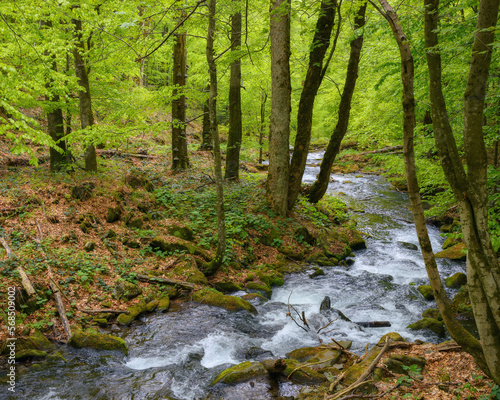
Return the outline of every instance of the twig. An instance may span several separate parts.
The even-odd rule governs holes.
[[[117,310],[107,309],[89,310],[84,310],[80,309],[79,311],[84,313],[93,314],[105,313],[124,314],[130,314],[130,312],[125,310]]]
[[[335,381],[332,382],[328,390],[328,392],[333,392],[333,391],[339,382],[344,378],[345,374],[346,373],[342,373],[340,374],[339,374],[335,380]],[[326,393],[325,396],[326,398]]]
[[[314,365],[320,364],[337,359],[339,357],[334,357],[324,360],[311,363],[304,364],[297,367],[287,376],[287,379],[289,379],[292,374],[298,370],[300,370],[300,369]]]

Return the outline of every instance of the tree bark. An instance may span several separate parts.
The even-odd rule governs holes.
[[[210,130],[210,125],[209,104],[209,99],[203,104],[203,109],[204,115],[203,113],[202,128],[202,143],[199,150],[212,150],[213,146],[212,145],[212,140]],[[205,90],[206,94],[210,92],[210,85],[208,84]]]
[[[217,87],[217,73],[214,55],[215,18],[216,8],[216,0],[210,0],[208,4],[209,17],[206,52],[210,78],[210,93],[209,97],[210,121],[210,128],[213,145],[214,163],[216,190],[217,216],[217,225],[218,241],[216,253],[214,259],[206,264],[201,268],[203,273],[208,276],[215,274],[222,264],[225,252],[226,244],[225,216],[223,192],[223,184],[219,136],[216,115]]]
[[[465,94],[464,113],[464,128],[463,133],[467,172],[464,170],[448,118],[441,82],[441,59],[438,48],[437,28],[439,17],[438,12],[439,0],[423,0],[426,7],[425,24],[425,42],[430,81],[430,94],[435,140],[444,173],[454,193],[459,209],[464,239],[468,250],[467,261],[467,269],[469,292],[487,366],[479,365],[496,383],[500,383],[500,269],[489,235],[487,193],[487,157],[483,134],[483,113],[493,42],[499,7],[499,0],[484,0],[480,2],[475,36]]]
[[[268,94],[264,91],[263,90],[261,96],[260,117],[259,138],[259,164],[262,164],[263,160],[263,141],[264,137],[265,121],[265,105],[267,101]]]
[[[78,79],[78,83],[81,88],[78,92],[81,124],[82,129],[89,128],[94,125],[94,120],[92,108],[90,87],[86,64],[82,54],[85,52],[85,45],[82,36],[82,22],[78,19],[73,19],[72,21],[75,27],[75,46],[73,51],[75,68],[75,72]],[[96,153],[94,145],[91,143],[86,146],[84,157],[85,161],[85,170],[90,171],[97,171],[97,162]]]
[[[173,51],[173,83],[174,87],[172,105],[172,170],[183,170],[189,168],[189,163],[187,147],[186,128],[186,100],[184,92],[186,81],[186,60],[187,56],[186,47],[186,33],[175,33],[176,39]],[[184,12],[181,16],[181,20],[185,17]]]
[[[241,100],[241,59],[239,56],[231,65],[230,85],[228,103],[229,101],[229,128],[228,141],[226,155],[226,162],[225,179],[238,180],[239,176],[239,162],[242,137],[242,123]],[[237,12],[231,16],[231,52],[240,52],[241,44],[242,17],[240,12]],[[239,7],[241,0],[233,0]]]
[[[359,62],[363,41],[363,36],[362,32],[359,36],[352,40],[350,45],[351,49],[348,63],[345,83],[339,107],[338,120],[337,124],[333,132],[323,158],[318,176],[311,189],[308,196],[309,201],[316,204],[325,194],[329,183],[332,166],[339,151],[341,143],[347,130],[350,114],[351,102],[355,87],[358,75]],[[362,4],[355,19],[355,29],[357,30],[363,27],[365,23],[366,2]]]
[[[267,187],[267,199],[271,209],[279,215],[286,216],[287,210],[288,175],[289,171],[289,146],[291,99],[291,85],[289,60],[290,56],[290,18],[291,0],[271,0],[270,13],[271,63],[272,92],[269,143],[269,167]]]
[[[290,165],[290,170],[288,188],[288,210],[292,209],[298,197],[300,190],[310,144],[313,113],[315,98],[323,78],[323,62],[330,43],[330,37],[334,26],[337,2],[334,0],[323,0],[321,3],[319,16],[318,18],[309,56],[309,64],[300,98],[297,116],[297,130],[292,158]]]

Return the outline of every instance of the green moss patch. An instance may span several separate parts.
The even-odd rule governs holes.
[[[82,348],[91,348],[95,350],[115,350],[123,352],[126,355],[128,355],[128,348],[126,342],[122,339],[118,337],[110,335],[92,332],[76,331],[71,337],[68,343],[71,346],[79,349]]]
[[[224,308],[230,311],[237,311],[244,310],[257,315],[257,311],[253,305],[247,301],[238,297],[223,294],[217,291],[209,289],[203,289],[194,293],[193,292],[192,301],[214,306]]]
[[[229,368],[223,371],[212,381],[210,385],[212,386],[220,382],[227,384],[235,384],[243,382],[259,377],[269,374],[262,364],[258,362],[253,362],[247,361],[234,366]]]

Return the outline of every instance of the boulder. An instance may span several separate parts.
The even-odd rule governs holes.
[[[297,242],[302,243],[306,243],[312,246],[316,246],[316,237],[310,233],[306,226],[302,226],[298,228],[297,228],[294,233],[294,238]]]
[[[340,350],[335,349],[322,346],[316,347],[308,347],[296,349],[285,355],[288,359],[292,359],[300,362],[301,363],[315,363],[314,368],[324,368],[336,364],[342,354]]]
[[[272,295],[272,291],[267,285],[256,283],[258,282],[250,282],[246,284],[246,288],[248,292],[253,293],[258,293],[262,295],[268,299],[270,299]]]
[[[146,312],[147,311],[146,304],[143,300],[138,303],[127,308],[128,314],[123,313],[121,314],[117,317],[117,321],[119,325],[128,326],[132,323],[132,321],[138,317],[140,315]]]
[[[181,239],[189,241],[193,241],[194,237],[194,234],[191,228],[175,224],[168,227],[168,233],[171,235]]]
[[[113,288],[113,293],[114,297],[121,300],[128,301],[142,294],[142,288],[139,286],[128,281],[119,281]]]
[[[432,318],[424,318],[416,322],[407,326],[407,329],[418,330],[430,330],[442,338],[445,334],[445,327],[442,322]]]
[[[47,352],[39,350],[31,349],[27,349],[25,350],[21,350],[16,352],[15,354],[15,358],[16,362],[21,362],[29,360],[37,360],[45,358],[47,356]]]
[[[195,262],[189,257],[187,257],[175,267],[173,271],[175,274],[185,276],[184,280],[191,283],[203,285],[208,285],[208,281],[206,276],[199,270]]]
[[[119,221],[121,217],[122,211],[121,207],[109,207],[107,211],[106,222],[111,223],[113,223]]]
[[[128,355],[128,349],[125,341],[121,338],[110,335],[93,332],[76,331],[71,337],[68,343],[71,346],[77,348],[91,348],[95,350],[115,350],[123,352],[126,355]]]
[[[260,241],[263,245],[268,246],[273,246],[277,245],[277,241],[281,239],[281,233],[277,228],[273,226],[268,234],[261,236]]]
[[[95,186],[96,185],[92,182],[86,182],[79,185],[73,186],[71,189],[71,194],[72,198],[79,200],[85,200],[89,199],[92,195],[92,191],[94,190]]]
[[[399,241],[398,244],[402,247],[409,250],[416,251],[418,250],[418,246],[414,244],[406,242],[403,242]]]
[[[292,382],[300,384],[317,384],[325,382],[328,379],[322,374],[317,372],[313,369],[309,367],[303,365],[299,362],[295,360],[289,359],[282,360],[286,363],[286,368],[281,374],[285,377],[289,378]]]
[[[143,174],[138,171],[133,171],[128,173],[125,177],[125,183],[127,184],[134,189],[143,188],[147,191],[151,193],[154,189],[154,186]]]
[[[250,294],[243,295],[241,298],[248,301],[255,301],[259,304],[262,304],[268,301],[268,299],[258,293],[248,293]]]
[[[459,289],[462,286],[467,284],[467,278],[466,274],[459,272],[458,272],[453,275],[445,279],[445,284],[447,287]]]
[[[441,316],[439,311],[440,310],[431,308],[426,310],[422,313],[422,317],[427,318],[432,318],[438,320],[442,320],[442,316]]]
[[[193,293],[192,299],[193,301],[213,306],[220,307],[224,308],[230,311],[237,311],[244,310],[257,315],[257,311],[253,305],[247,301],[241,298],[233,296],[223,294],[215,290],[209,289],[203,289]]]
[[[466,260],[467,252],[466,247],[464,243],[458,243],[446,249],[435,254],[436,259],[437,258],[446,258],[457,261],[464,261]]]
[[[236,292],[242,290],[242,286],[233,282],[225,281],[227,282],[218,282],[214,284],[215,289],[223,293],[227,293]]]
[[[422,285],[417,288],[417,289],[424,298],[426,300],[432,300],[434,299],[434,295],[432,289],[433,288],[429,285]]]
[[[207,261],[212,260],[213,256],[208,252],[196,246],[192,243],[186,240],[172,236],[157,236],[150,242],[150,246],[154,251],[158,251],[170,253],[174,253],[183,252],[187,254],[195,255],[200,256]]]
[[[231,367],[223,371],[211,382],[210,387],[220,382],[231,385],[244,382],[253,379],[263,376],[266,376],[268,373],[262,364],[258,362],[245,361],[245,362],[239,364]]]
[[[460,241],[460,240],[450,236],[446,238],[442,245],[442,249],[445,250],[461,242]]]
[[[95,242],[91,241],[87,242],[86,242],[84,246],[84,250],[87,252],[91,252],[95,250],[95,246],[96,246]]]
[[[54,345],[39,331],[35,331],[34,336],[23,336],[17,337],[16,342],[16,346],[15,348],[17,352],[24,350],[39,350],[48,351],[53,349]],[[4,342],[2,348],[1,354],[6,354],[11,351],[6,345],[9,343]]]
[[[316,269],[313,273],[309,275],[309,278],[313,279],[319,276],[324,276],[325,274],[325,272],[320,268],[316,268]]]
[[[170,303],[169,299],[170,300],[168,295],[164,294],[158,300],[157,310],[161,312],[165,312],[168,311]]]

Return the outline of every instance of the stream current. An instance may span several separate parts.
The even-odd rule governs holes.
[[[68,399],[136,400],[143,399],[267,399],[296,395],[301,387],[287,383],[271,388],[264,383],[244,384],[215,393],[209,388],[210,382],[225,368],[244,361],[283,357],[294,348],[319,345],[317,338],[301,329],[287,315],[288,301],[300,312],[304,311],[310,324],[320,328],[338,316],[333,312],[319,313],[320,303],[326,295],[330,297],[332,307],[339,310],[352,321],[390,321],[392,326],[387,328],[360,328],[357,324],[337,318],[329,327],[330,332],[321,336],[326,344],[332,339],[353,341],[352,351],[362,354],[367,344],[374,345],[384,333],[396,331],[408,340],[439,341],[438,337],[406,329],[407,325],[421,318],[421,313],[436,304],[423,300],[415,287],[428,282],[420,251],[410,245],[418,245],[407,195],[391,189],[391,185],[382,177],[362,174],[333,175],[328,191],[342,198],[351,209],[358,229],[366,235],[367,249],[355,252],[354,263],[349,267],[323,267],[325,275],[310,280],[312,270],[286,276],[283,287],[274,287],[271,300],[261,305],[255,304],[259,314],[254,316],[244,312],[233,313],[220,308],[192,303],[184,303],[165,314],[153,314],[143,317],[129,328],[114,334],[122,337],[128,343],[129,355],[125,357],[112,353],[62,348],[61,352],[68,362],[45,363],[42,369],[28,368],[18,374],[15,396],[8,397],[3,389],[0,393],[0,398],[49,400]],[[312,182],[319,170],[314,164],[321,161],[322,153],[310,154],[304,178],[304,182]],[[443,278],[465,269],[465,264],[440,260],[439,268]],[[440,251],[443,239],[436,228],[428,227],[434,251]]]

